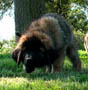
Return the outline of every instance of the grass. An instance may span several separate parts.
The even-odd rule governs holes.
[[[15,62],[12,59],[10,55],[11,54],[0,54],[0,90],[87,90],[88,88],[88,57],[85,51],[80,50],[79,53],[82,63],[82,72],[79,73],[74,71],[71,64],[66,56],[64,65],[63,70],[61,73],[46,73],[44,72],[44,68],[40,69],[36,69],[33,73],[29,74],[24,73],[22,69],[22,64],[19,66],[17,66]]]

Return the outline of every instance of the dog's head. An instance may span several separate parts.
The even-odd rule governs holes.
[[[28,37],[27,34],[23,35],[18,34],[20,35],[18,36],[21,36],[16,47],[13,51],[12,54],[12,58],[16,61],[18,65],[22,62],[23,63],[23,67],[24,69],[27,73],[31,73],[36,67],[43,67],[43,66],[51,64],[55,59],[55,57],[56,59],[58,55],[56,50],[52,50],[54,49],[48,47],[48,49],[46,48],[44,43],[47,43],[47,41],[45,42],[43,42],[38,38],[39,34],[37,37],[33,36],[30,35],[30,38],[28,33]],[[48,46],[48,44],[45,45]]]
[[[12,58],[16,61],[18,65],[22,62],[23,64],[24,69],[27,73],[31,73],[33,71],[35,71],[33,70],[37,67],[40,67],[44,65],[44,64],[48,64],[45,62],[47,61],[47,57],[46,50],[44,46],[41,41],[37,38],[35,37],[29,38],[22,36],[20,37],[22,37],[19,41],[17,47],[13,50],[12,54]]]

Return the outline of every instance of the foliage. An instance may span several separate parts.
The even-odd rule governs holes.
[[[69,10],[71,9],[70,4],[71,6],[71,0],[47,0],[49,1],[46,0],[46,4],[47,12],[56,12],[61,14],[65,17],[69,16],[68,15]]]
[[[16,46],[16,43],[14,39],[9,41],[6,40],[0,41],[0,54],[7,53],[7,52],[10,53],[12,49]]]
[[[74,31],[75,38],[75,42],[77,43],[75,43],[78,49],[81,50],[85,50],[84,47],[84,33],[83,33],[80,31]]]
[[[66,18],[69,23],[73,28],[73,30],[78,31],[80,31],[86,33],[88,30],[88,21],[86,13],[88,6],[87,8],[88,2],[87,0],[49,0],[49,2],[48,0],[46,4],[47,12],[56,12],[61,14]]]
[[[49,1],[46,0],[46,4],[47,12],[56,12],[60,13],[66,17],[68,16],[68,14],[70,11],[72,7],[71,6],[73,3],[77,5],[75,6],[81,6],[79,7],[87,9],[88,7],[87,8],[88,4],[88,1],[86,0],[47,0]]]
[[[61,13],[65,16],[67,16],[69,11],[70,9],[71,11],[71,4],[74,3],[82,7],[87,8],[88,8],[87,5],[88,7],[88,1],[86,0],[45,0],[46,2],[46,8],[47,8],[46,12],[56,12]],[[10,8],[12,3],[13,3],[13,0],[0,0],[0,16],[1,16]]]
[[[88,8],[87,5],[88,7],[88,0],[72,0],[72,2],[76,4],[82,6],[80,7]]]
[[[0,19],[1,19],[5,12],[10,8],[11,8],[11,6],[13,2],[13,0],[0,0]]]
[[[75,31],[80,31],[86,33],[88,30],[88,21],[85,9],[81,7],[74,4],[72,4],[72,8],[73,7],[69,13],[68,17],[68,21],[70,21],[70,23],[74,28]]]

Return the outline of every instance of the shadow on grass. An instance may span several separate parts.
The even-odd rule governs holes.
[[[0,58],[0,75],[1,79],[3,77],[7,78],[6,77],[14,78],[17,77],[21,78],[19,77],[27,78],[29,80],[37,80],[35,79],[48,80],[46,81],[51,80],[56,80],[67,81],[71,81],[86,82],[88,79],[88,67],[86,68],[82,68],[82,72],[78,73],[80,72],[75,72],[71,66],[70,64],[70,66],[66,66],[64,67],[62,72],[58,73],[45,73],[45,68],[39,69],[37,69],[33,72],[29,74],[24,73],[22,69],[22,64],[19,66],[16,65],[16,64],[12,59],[10,55],[11,54],[4,54],[6,55],[1,55]]]
[[[35,72],[27,76],[27,77],[30,81],[30,78],[33,79],[39,78],[43,80],[58,80],[65,81],[69,80],[73,81],[77,81],[81,82],[86,81],[88,80],[88,73],[84,71],[86,70],[83,70],[83,71],[79,73],[80,72],[76,72],[72,70],[71,71],[67,69],[68,70],[63,70],[62,72],[58,73],[40,73],[42,72],[38,73]],[[87,69],[87,71],[88,71],[88,70]]]
[[[39,80],[37,79],[46,81],[50,80],[54,80],[67,81],[77,81],[81,83],[84,82],[88,81],[88,71],[87,73],[88,69],[87,70],[83,69],[85,70],[81,70],[83,71],[79,73],[80,72],[76,72],[72,70],[74,69],[70,70],[72,69],[64,69],[62,72],[58,73],[45,73],[43,70],[45,69],[37,69],[33,72],[29,74],[25,73],[24,72],[22,69],[18,69],[18,67],[16,72],[16,70],[14,71],[10,71],[8,70],[5,72],[0,73],[0,77],[4,77],[4,78],[8,77],[13,78],[17,77],[21,78],[25,78],[29,80],[29,81],[32,80],[37,80],[35,79]]]

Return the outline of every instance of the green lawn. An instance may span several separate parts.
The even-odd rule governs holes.
[[[65,61],[63,69],[64,70],[60,73],[46,73],[44,72],[44,68],[40,69],[36,69],[33,73],[29,74],[24,73],[22,69],[22,65],[18,66],[16,64],[11,58],[10,54],[1,54],[0,57],[0,90],[88,90],[88,57],[85,51],[80,50],[79,52],[82,63],[82,72],[80,73],[74,71],[71,64],[67,58],[66,57]]]

